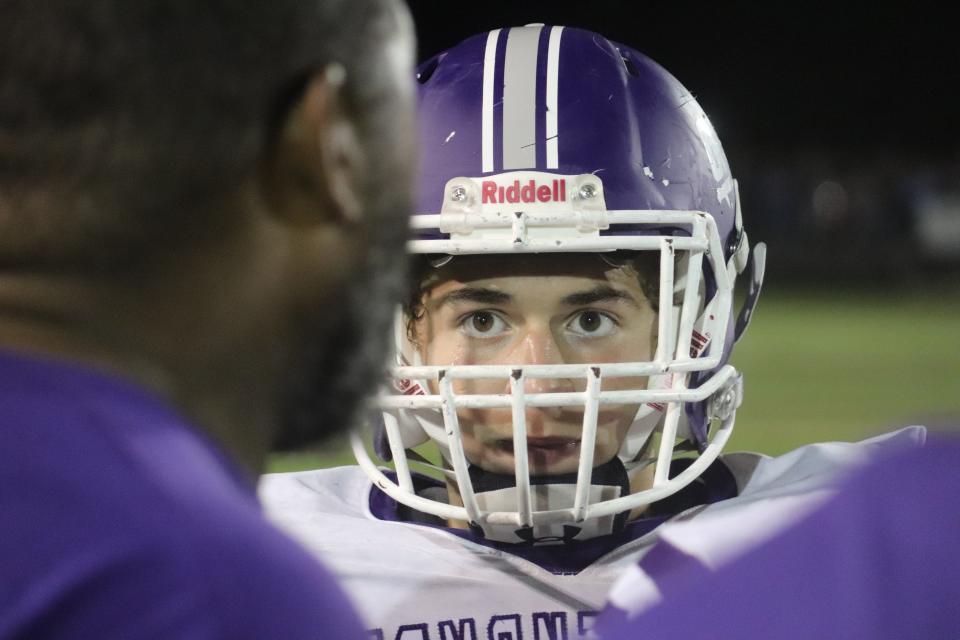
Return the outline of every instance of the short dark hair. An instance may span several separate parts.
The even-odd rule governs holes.
[[[345,95],[361,130],[375,130],[385,118],[380,48],[371,43],[397,28],[390,0],[271,0],[265,3],[226,0],[3,0],[0,4],[0,266],[117,266],[118,262],[134,261],[176,240],[208,232],[218,221],[211,205],[230,194],[257,171],[285,114],[301,94],[309,76],[338,61],[347,71]]]

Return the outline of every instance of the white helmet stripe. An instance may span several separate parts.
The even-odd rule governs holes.
[[[502,136],[503,170],[536,168],[536,94],[538,49],[541,27],[529,26],[510,30],[507,37],[503,76],[503,94],[502,113],[503,117]]]
[[[558,151],[559,134],[558,129],[558,87],[559,53],[560,40],[563,27],[552,27],[549,38],[547,60],[546,95],[546,124],[545,128],[546,142],[546,165],[548,169],[557,169],[559,164]]]
[[[493,145],[494,81],[497,44],[500,32],[499,28],[488,33],[485,50],[482,92],[482,171],[486,173],[494,171],[493,152]]]

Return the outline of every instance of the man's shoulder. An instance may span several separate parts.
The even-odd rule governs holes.
[[[909,427],[858,442],[835,442],[806,445],[777,457],[748,453],[726,454],[723,459],[735,476],[741,491],[738,497],[689,510],[661,526],[657,532],[657,540],[638,564],[629,568],[611,591],[610,601],[614,607],[634,614],[656,602],[664,582],[674,575],[696,575],[723,565],[788,528],[833,496],[844,478],[874,458],[920,448],[927,432],[921,427]]]
[[[877,456],[922,446],[926,437],[926,428],[919,426],[910,426],[855,442],[821,442],[804,445],[778,456],[771,456],[750,452],[736,452],[724,455],[722,459],[734,475],[742,496],[765,496],[770,493],[789,492],[803,492],[811,488],[835,483],[837,476]]]
[[[0,636],[8,629],[22,629],[24,637],[89,637],[112,638],[179,637],[241,638],[278,637],[315,637],[322,633],[317,611],[325,611],[333,620],[352,611],[330,579],[306,553],[270,525],[260,512],[252,484],[218,448],[161,401],[116,380],[80,369],[63,372],[59,365],[25,363],[25,375],[13,380],[0,395],[5,428],[0,431],[0,472],[9,488],[0,504],[3,534],[0,538]],[[310,627],[309,633],[285,627],[279,617]]]
[[[192,531],[197,547],[194,551],[197,568],[190,569],[186,580],[206,580],[222,613],[237,621],[234,633],[239,637],[259,638],[270,637],[296,638],[305,637],[360,637],[359,619],[341,589],[323,566],[302,547],[267,521],[259,511],[242,515],[231,521],[237,526],[231,530],[230,523],[207,519]]]
[[[253,495],[245,495],[232,500],[212,491],[205,498],[186,504],[181,511],[184,519],[156,532],[147,553],[171,568],[170,580],[199,601],[206,602],[209,609],[200,613],[202,618],[225,622],[224,637],[249,638],[280,637],[286,638],[343,637],[360,637],[359,619],[340,588],[322,565],[297,543],[269,522],[259,508]]]
[[[198,512],[208,511],[211,502],[218,504],[244,502],[254,504],[250,482],[219,446],[163,400],[129,382],[83,367],[22,357],[14,359],[0,354],[0,376],[5,382],[12,371],[25,372],[0,391],[0,410],[4,423],[0,443],[2,472],[20,490],[4,509],[34,509],[36,518],[57,517],[65,512],[91,515],[89,526],[122,527],[140,518],[154,518],[166,522],[193,503]],[[102,512],[112,514],[111,518],[94,517]]]
[[[114,638],[202,637],[207,638],[316,638],[330,632],[332,637],[361,638],[359,620],[337,584],[313,557],[267,522],[254,506],[219,504],[216,497],[202,502],[212,507],[205,512],[190,504],[185,508],[170,501],[141,507],[152,514],[132,518],[110,514],[108,505],[96,512],[63,512],[61,521],[34,532],[35,544],[25,543],[17,549],[6,547],[2,564],[9,571],[11,554],[20,553],[35,559],[23,561],[16,576],[7,571],[0,593],[3,608],[23,611],[28,603],[37,609],[22,615],[15,625],[51,625],[44,637],[72,637],[72,630],[85,629],[84,637]],[[69,606],[82,596],[84,607]],[[0,623],[8,613],[0,609]]]
[[[340,629],[333,637],[359,637],[360,624],[338,586],[313,557],[267,521],[259,509],[253,491],[207,470],[192,474],[188,466],[171,465],[184,477],[173,480],[127,467],[128,475],[81,473],[72,480],[68,469],[36,474],[12,500],[21,506],[4,507],[5,533],[0,543],[0,564],[6,568],[0,599],[18,609],[29,600],[38,606],[36,613],[43,619],[70,621],[60,632],[54,627],[46,637],[69,637],[71,627],[90,629],[90,637],[114,638],[179,637],[246,638],[278,637],[293,638],[319,637],[330,629]],[[85,606],[65,612],[63,607],[84,593]],[[14,624],[35,624],[28,615]],[[121,455],[114,461],[123,467],[127,460]]]
[[[744,544],[754,544],[793,522],[833,494],[839,482],[851,472],[875,457],[919,447],[925,441],[926,430],[922,427],[908,427],[857,442],[829,442],[806,445],[782,455],[773,457],[750,453],[736,453],[725,455],[724,461],[735,475],[740,491],[737,497],[706,506],[664,525],[660,533],[660,538],[669,540],[690,554],[706,554],[711,549],[721,550],[714,561],[724,560]]]
[[[795,638],[822,637],[954,637],[960,621],[951,588],[960,567],[960,556],[955,543],[960,535],[960,513],[953,506],[953,497],[960,488],[960,440],[934,436],[925,447],[887,451],[849,477],[831,500],[791,528],[712,575],[681,574],[659,607],[635,621],[625,621],[626,615],[638,609],[617,603],[606,612],[604,623],[610,637],[625,637],[641,630],[655,637],[699,637],[705,634],[719,638],[770,637]],[[698,617],[682,616],[683,602],[704,602]],[[704,623],[721,620],[722,625]]]

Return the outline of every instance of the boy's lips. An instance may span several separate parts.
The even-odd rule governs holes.
[[[579,456],[580,450],[580,439],[575,437],[554,437],[533,437],[527,439],[527,450],[529,463],[533,466],[550,466],[572,457]],[[511,455],[514,453],[513,439],[502,439],[497,441],[498,448]]]
[[[580,443],[580,439],[575,437],[565,437],[551,436],[549,437],[527,437],[527,444],[528,450],[536,448],[539,449],[561,449],[565,448],[578,447]],[[513,449],[513,439],[502,439],[497,441],[499,447],[512,451]]]

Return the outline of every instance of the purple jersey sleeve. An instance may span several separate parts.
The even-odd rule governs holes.
[[[960,638],[960,508],[956,507],[960,489],[960,440],[931,437],[926,447],[878,460],[849,479],[833,499],[794,527],[713,574],[692,573],[670,582],[660,605],[630,620],[612,610],[605,612],[598,626],[604,638],[713,639],[774,638],[784,639],[835,638]]]
[[[264,520],[250,482],[215,445],[162,401],[123,381],[76,366],[0,353],[0,639],[59,638],[208,640],[366,638],[358,617],[330,576],[307,553]]]

